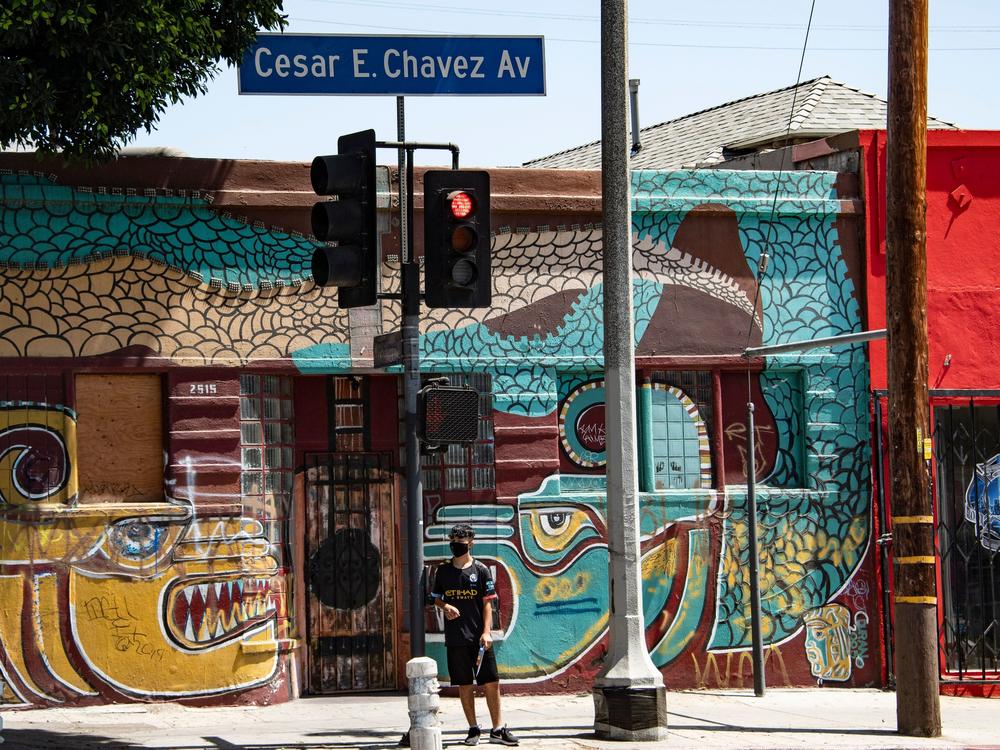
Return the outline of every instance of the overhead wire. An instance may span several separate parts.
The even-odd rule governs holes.
[[[391,8],[424,12],[428,11],[464,15],[556,20],[576,22],[600,22],[600,16],[569,13],[556,13],[548,11],[522,11],[493,8],[473,8],[462,6],[399,2],[398,0],[305,0],[312,3]],[[651,25],[716,28],[795,30],[803,28],[802,24],[749,21],[718,21],[660,18],[630,16],[630,22]],[[886,25],[842,24],[813,25],[812,29],[843,32],[867,31],[886,32]],[[950,33],[989,33],[1000,32],[1000,26],[984,26],[957,25],[953,26],[934,26],[931,31]]]
[[[758,261],[757,281],[753,303],[751,307],[750,317],[744,351],[749,347],[751,334],[756,320],[758,302],[761,300],[761,290],[768,266],[771,243],[774,232],[774,218],[786,157],[789,147],[790,132],[795,115],[799,88],[815,9],[816,0],[812,0],[804,39],[801,50],[800,58],[788,119],[787,126],[773,193],[771,209],[768,221],[768,227],[763,250]],[[751,365],[750,358],[746,357],[747,391],[748,404],[752,404]],[[764,313],[762,308],[760,322],[763,344],[764,324]],[[755,456],[749,456],[748,461],[755,461]]]
[[[764,45],[746,45],[721,43],[712,44],[658,42],[644,42],[629,40],[629,47],[638,47],[693,49],[741,50],[750,51],[798,51],[800,47]],[[290,16],[289,20],[304,23],[322,24],[347,28],[368,29],[383,31],[441,35],[441,28],[436,29],[343,22],[335,20]],[[812,47],[813,51],[854,53],[861,52],[873,52],[884,53],[888,50],[886,46],[874,47]],[[932,47],[930,52],[977,52],[1000,51],[1000,46],[963,46],[959,47]],[[600,39],[573,38],[545,36],[546,42],[589,44],[600,44]]]

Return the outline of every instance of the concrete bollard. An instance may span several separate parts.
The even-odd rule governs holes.
[[[442,735],[438,718],[440,699],[438,693],[440,688],[437,679],[437,664],[433,659],[426,657],[417,657],[407,661],[406,670],[409,687],[408,705],[410,720],[409,743],[412,750],[442,750]]]

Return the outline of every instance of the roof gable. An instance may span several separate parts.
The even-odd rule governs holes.
[[[856,129],[882,129],[886,125],[887,102],[881,98],[835,81],[827,75],[792,86],[736,100],[640,130],[642,148],[631,160],[632,169],[680,169],[714,164],[726,159],[733,151],[750,150],[784,140],[788,126],[788,118],[794,104],[789,138],[820,138]],[[601,166],[600,140],[526,162],[525,167],[548,168],[597,169]],[[928,117],[928,128],[955,128],[954,124]]]

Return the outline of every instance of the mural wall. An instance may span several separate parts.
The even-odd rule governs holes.
[[[17,377],[0,381],[0,518],[0,656],[2,700],[22,706],[109,700],[271,701],[295,694],[293,664],[311,658],[298,644],[306,637],[307,563],[296,559],[309,519],[293,510],[306,485],[298,460],[304,451],[336,451],[340,443],[399,454],[391,380],[381,378],[377,423],[366,417],[338,436],[338,401],[323,398],[320,376],[350,373],[366,365],[358,326],[304,276],[313,243],[302,236],[229,218],[212,209],[209,194],[84,190],[21,172],[0,175],[0,363]],[[871,651],[870,514],[866,363],[860,346],[756,361],[749,376],[738,354],[747,344],[778,343],[861,330],[858,249],[838,232],[842,216],[833,173],[696,172],[634,174],[635,318],[642,488],[640,503],[647,647],[670,687],[733,687],[750,677],[745,478],[748,460],[758,469],[765,643],[771,684],[871,683],[877,679]],[[503,632],[496,648],[501,675],[530,691],[576,689],[599,670],[608,616],[600,227],[575,225],[498,232],[493,241],[494,301],[490,309],[437,311],[422,318],[422,355],[427,371],[475,374],[493,385],[487,456],[469,492],[442,493],[426,506],[428,560],[444,559],[446,528],[461,521],[477,526],[477,552],[497,573]],[[81,492],[78,463],[93,477],[93,458],[76,443],[77,428],[94,422],[72,385],[77,372],[159,373],[163,396],[163,493],[152,500]],[[749,457],[742,415],[749,397],[758,411],[758,454]],[[399,309],[387,301],[379,310],[382,332],[396,329]],[[446,678],[441,637],[432,631],[428,645]],[[385,265],[387,291],[398,285],[398,266]],[[118,439],[86,430],[89,445]],[[32,396],[41,379],[59,386]]]
[[[156,697],[183,698],[211,695],[268,683],[278,670],[275,605],[269,591],[278,566],[259,520],[201,515],[190,500],[167,497],[164,502],[76,505],[76,416],[71,410],[53,405],[0,404],[0,489],[0,635],[4,703],[55,705],[82,698]]]
[[[820,682],[870,683],[877,679],[869,644],[869,611],[877,605],[869,590],[870,499],[866,401],[856,396],[867,386],[866,363],[860,347],[767,359],[763,371],[719,374],[722,414],[715,413],[710,364],[699,374],[697,355],[734,355],[749,343],[780,343],[861,330],[861,311],[856,294],[857,258],[843,252],[838,236],[834,176],[828,173],[752,174],[731,172],[639,173],[634,176],[634,229],[636,237],[635,338],[640,367],[641,522],[645,619],[650,653],[670,686],[734,686],[749,680],[750,627],[745,500],[745,408],[748,392],[758,406],[758,454],[763,622],[771,679],[778,684]],[[446,528],[461,519],[478,527],[478,554],[494,564],[507,617],[497,653],[502,676],[541,689],[578,685],[597,671],[607,626],[608,608],[603,403],[599,231],[497,238],[499,265],[529,273],[532,260],[560,266],[546,270],[566,283],[548,296],[512,304],[481,321],[457,319],[427,332],[424,351],[457,369],[484,368],[493,375],[495,407],[527,434],[552,424],[558,458],[525,439],[528,461],[498,442],[498,460],[512,464],[506,485],[499,477],[497,507],[449,505],[438,509],[425,546],[429,560],[447,558]],[[682,372],[655,369],[658,355],[693,356]],[[444,670],[442,636],[431,636],[433,653]],[[710,448],[710,432],[720,433],[721,450]],[[766,248],[770,257],[766,273],[758,271]],[[770,200],[774,190],[779,195],[772,221]]]
[[[286,593],[291,587],[284,534],[292,487],[293,419],[289,378],[244,373],[235,367],[254,359],[287,361],[289,349],[344,335],[336,314],[320,313],[317,289],[303,290],[302,265],[312,243],[210,211],[208,196],[128,189],[95,191],[59,185],[38,174],[0,175],[0,450],[0,701],[17,706],[160,699],[265,702],[287,699],[293,692],[286,655],[296,642]]]

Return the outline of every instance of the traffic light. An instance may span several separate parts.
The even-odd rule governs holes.
[[[338,140],[338,155],[316,156],[311,167],[310,176],[314,192],[323,196],[337,196],[337,200],[317,202],[312,208],[311,221],[313,234],[320,240],[338,242],[336,247],[324,246],[315,250],[312,259],[312,276],[318,286],[338,286],[338,307],[347,308],[374,305],[377,299],[380,264],[377,230],[375,131],[369,130],[342,136]]]
[[[489,307],[491,303],[490,238],[490,192],[489,173],[485,171],[433,170],[424,174],[424,207],[425,305],[430,308],[472,308]]]

